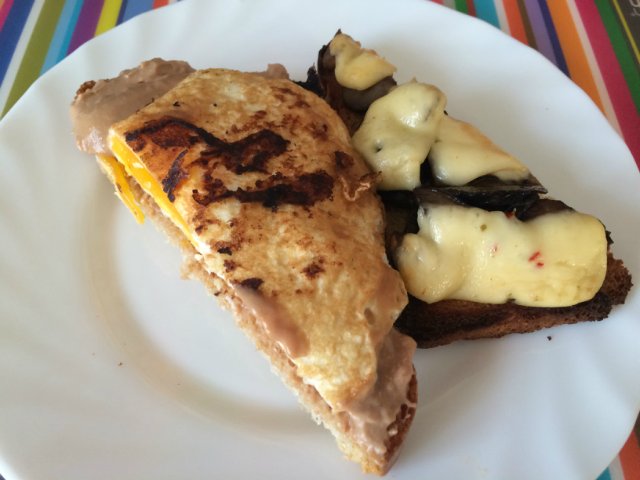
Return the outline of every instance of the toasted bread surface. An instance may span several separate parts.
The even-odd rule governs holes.
[[[110,129],[111,147],[136,181],[129,182],[147,213],[183,248],[188,273],[202,281],[234,314],[239,325],[271,362],[273,368],[297,394],[303,404],[332,431],[345,455],[361,464],[364,470],[381,474],[390,467],[415,412],[416,383],[411,359],[416,342],[391,328],[408,299],[399,274],[389,266],[385,256],[383,208],[373,189],[373,177],[361,157],[351,148],[349,134],[340,119],[324,101],[290,81],[227,70],[213,69],[195,72],[162,97]]]
[[[265,331],[264,326],[252,313],[242,307],[242,302],[220,277],[206,271],[201,262],[196,259],[196,253],[193,247],[181,234],[180,230],[162,213],[153,199],[142,190],[138,184],[131,180],[131,188],[147,217],[151,219],[156,227],[165,234],[169,240],[182,250],[184,259],[182,273],[184,277],[200,281],[222,307],[233,312],[236,323],[264,356],[269,360],[272,370],[294,393],[303,407],[311,414],[315,421],[325,426],[334,436],[345,457],[360,464],[363,471],[379,475],[386,474],[397,458],[415,415],[417,400],[417,382],[414,370],[407,386],[406,401],[400,408],[394,420],[386,428],[388,434],[385,440],[386,450],[382,453],[375,452],[353,438],[350,433],[348,414],[344,412],[335,412],[323,398],[315,388],[305,382],[281,346]]]
[[[386,263],[383,242],[383,219],[378,199],[367,186],[368,168],[351,148],[347,131],[325,102],[289,81],[225,70],[198,71],[164,96],[111,129],[112,135],[124,141],[169,195],[180,214],[193,229],[208,271],[216,273],[230,286],[271,303],[279,312],[282,337],[303,376],[335,407],[347,404],[371,386],[376,377],[376,349],[406,302],[406,293],[398,274]]]
[[[525,307],[514,303],[498,304],[484,304],[475,302],[456,300],[447,300],[429,304],[410,296],[409,303],[397,321],[396,326],[399,330],[413,337],[422,349],[451,343],[460,340],[468,340],[482,338],[495,338],[514,333],[527,333],[559,325],[590,321],[598,321],[607,317],[614,305],[623,303],[632,285],[630,274],[622,262],[609,253],[605,280],[599,292],[590,300],[573,306],[554,308]]]
[[[613,306],[624,303],[631,286],[631,275],[621,260],[617,259],[609,251],[608,255],[606,277],[601,288],[591,300],[570,307],[554,308],[524,307],[513,303],[499,304],[488,304],[457,300],[446,300],[429,304],[410,295],[408,304],[396,323],[399,330],[413,337],[422,349],[450,343],[458,340],[499,337],[512,333],[526,333],[557,325],[600,320],[608,316]],[[362,123],[368,103],[388,92],[396,82],[391,77],[370,88],[371,92],[355,92],[360,98],[360,103],[367,99],[363,106],[357,108],[351,99],[351,106],[347,100],[355,94],[338,83],[335,74],[335,60],[330,52],[327,44],[319,50],[317,61],[317,74],[320,93],[344,121],[352,135]],[[413,192],[389,192],[401,195],[402,203],[388,196],[385,205],[387,216],[387,247],[390,254],[397,245],[398,232],[417,232],[416,215],[418,199]],[[523,189],[527,204],[533,202],[547,191],[532,175]],[[500,209],[515,210],[521,207],[511,196],[506,205],[499,204]],[[539,203],[548,209],[553,202],[561,205],[557,208],[570,208],[560,202],[547,199]],[[500,195],[499,184],[496,193]]]

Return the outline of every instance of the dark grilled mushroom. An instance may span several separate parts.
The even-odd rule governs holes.
[[[343,97],[345,105],[351,109],[358,112],[365,112],[374,101],[387,94],[398,83],[390,76],[379,81],[372,86],[364,90],[359,90],[343,87]]]
[[[532,176],[520,183],[509,183],[492,176],[483,176],[463,186],[451,186],[431,184],[424,184],[413,192],[421,202],[434,191],[447,196],[462,204],[487,210],[514,211],[518,214],[526,210],[539,199],[540,195],[546,193],[546,189]]]

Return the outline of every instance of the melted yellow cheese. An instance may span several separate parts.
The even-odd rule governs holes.
[[[395,253],[398,266],[408,291],[416,297],[430,303],[446,299],[455,299],[496,304],[512,301],[523,306],[548,307],[570,306],[591,299],[600,288],[604,280],[607,263],[607,244],[604,227],[595,217],[572,211],[565,211],[543,215],[527,222],[522,222],[501,212],[488,212],[480,209],[457,206],[431,205],[418,214],[419,233],[406,235]]]
[[[335,58],[335,75],[339,84],[345,87],[357,90],[364,90],[372,86],[384,78],[393,75],[396,69],[393,65],[378,55],[375,51],[367,49],[363,49],[360,44],[347,35],[343,34],[337,34],[332,40],[329,46],[329,51]]]
[[[429,160],[434,177],[445,185],[464,185],[481,176],[492,175],[506,181],[521,181],[529,176],[529,170],[514,157],[501,149],[472,125],[454,119],[444,114],[446,96],[437,87],[413,81],[397,87],[371,104],[360,127],[353,136],[353,145],[363,156],[373,170],[380,172],[381,181],[377,188],[384,190],[402,189],[411,190],[420,185],[420,167],[425,160]]]
[[[161,185],[141,162],[127,144],[117,137],[110,135],[110,147],[119,162],[123,164],[127,174],[133,177],[145,192],[152,197],[163,212],[184,234],[194,246],[198,246],[193,235],[187,225],[187,223],[163,190]]]
[[[420,185],[420,167],[436,139],[437,130],[444,113],[446,98],[443,92],[434,86],[416,82],[410,82],[397,87],[387,94],[372,103],[366,113],[362,125],[353,136],[353,145],[363,156],[373,170],[381,173],[378,189],[385,190],[403,189],[410,190]]]
[[[108,155],[98,154],[96,157],[102,169],[115,187],[115,192],[118,197],[130,211],[138,223],[141,224],[144,222],[144,215],[137,203],[127,180],[127,175],[123,166],[112,156]]]
[[[445,184],[458,186],[464,185],[481,176],[488,175],[493,175],[504,181],[518,181],[526,179],[529,175],[529,170],[514,157],[501,149],[472,125],[444,115],[439,126],[436,141],[433,145],[429,154],[429,160],[434,178]]]

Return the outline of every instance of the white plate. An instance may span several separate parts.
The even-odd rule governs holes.
[[[313,424],[255,351],[198,283],[179,280],[179,256],[149,224],[139,228],[116,199],[92,159],[76,151],[66,108],[83,80],[107,77],[152,56],[186,59],[197,67],[217,66],[259,70],[269,62],[285,62],[295,77],[302,78],[320,46],[340,27],[397,64],[401,81],[413,77],[439,85],[449,95],[449,112],[475,123],[500,144],[522,158],[552,193],[604,220],[616,240],[614,250],[640,279],[640,260],[638,256],[640,177],[628,150],[588,98],[544,58],[483,23],[424,1],[221,1],[188,1],[137,18],[85,45],[38,81],[0,123],[0,217],[0,472],[9,480],[28,479],[325,478],[361,478],[357,466],[342,459],[329,433]],[[630,431],[640,405],[639,297],[637,288],[608,320],[497,340],[462,343],[417,353],[415,362],[418,373],[420,400],[415,422],[390,478],[481,479],[595,478],[618,452]]]

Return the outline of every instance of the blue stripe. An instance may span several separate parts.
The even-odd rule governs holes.
[[[560,44],[555,27],[553,23],[549,9],[546,0],[538,0],[538,2],[542,15],[556,59],[556,64],[568,77],[569,75],[568,68]]]
[[[66,56],[71,37],[81,9],[82,4],[81,0],[66,0],[57,25],[40,73],[41,75],[56,64]]]
[[[32,8],[34,0],[15,0],[6,19],[3,27],[0,31],[0,84],[4,78],[27,19]]]
[[[474,4],[476,11],[476,16],[482,19],[498,28],[501,28],[500,25],[496,9],[494,0],[474,0]]]
[[[70,22],[65,34],[61,48],[60,56],[58,60],[61,60],[67,56],[69,52],[68,52],[73,35],[75,31],[82,8],[84,0],[78,0],[74,8]]]
[[[126,21],[130,19],[139,14],[143,13],[152,9],[153,5],[153,0],[132,0],[127,2],[124,12],[122,21]]]
[[[122,23],[124,18],[124,12],[125,12],[127,8],[128,2],[127,0],[123,0],[121,4],[121,5],[117,20],[116,25],[118,25]]]
[[[611,480],[611,476],[608,468],[607,467],[597,479],[598,480]]]

